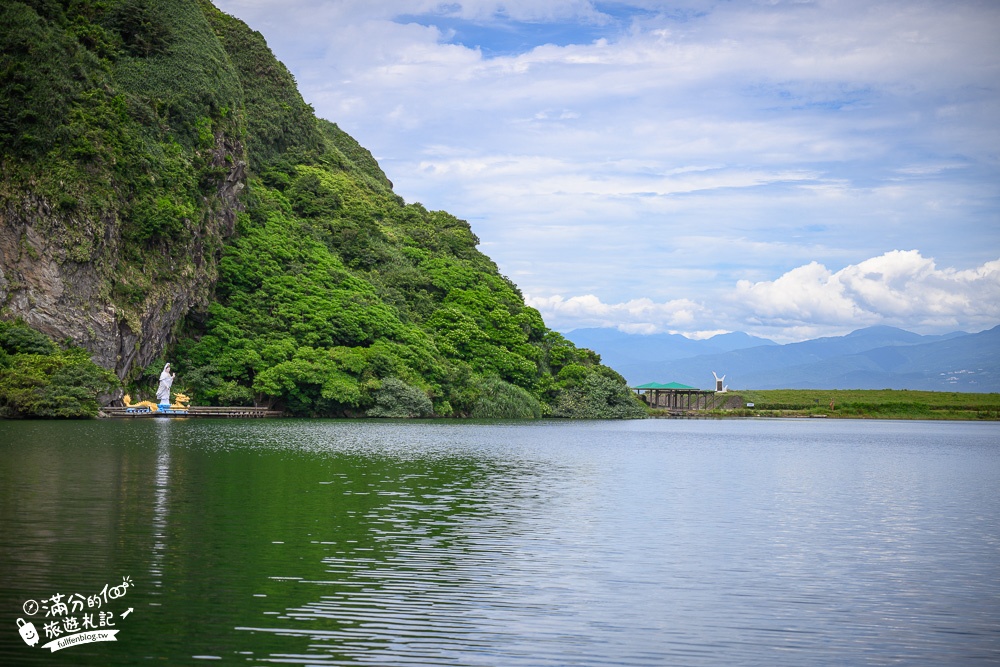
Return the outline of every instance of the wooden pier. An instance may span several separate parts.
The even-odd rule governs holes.
[[[262,407],[227,406],[223,407],[201,406],[192,406],[183,410],[172,410],[165,412],[141,411],[123,407],[102,407],[102,412],[109,417],[122,418],[182,418],[186,417],[243,418],[269,418],[280,417],[283,412]]]

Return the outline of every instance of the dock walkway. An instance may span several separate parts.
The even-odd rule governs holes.
[[[110,417],[134,418],[179,417],[207,417],[230,418],[267,418],[280,417],[283,412],[260,407],[226,406],[215,407],[211,406],[191,406],[184,411],[178,410],[173,410],[166,412],[138,411],[130,411],[125,407],[103,407],[101,412]]]

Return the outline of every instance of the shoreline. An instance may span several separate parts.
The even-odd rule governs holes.
[[[902,415],[840,414],[809,414],[790,411],[756,411],[735,410],[726,412],[702,411],[692,411],[688,414],[669,413],[663,414],[667,411],[651,411],[647,418],[653,419],[815,419],[856,420],[909,421],[945,421],[968,422],[989,422],[1000,421],[1000,415],[994,414],[987,416],[970,416],[958,415],[952,416]]]
[[[975,393],[885,389],[871,390],[776,389],[772,390],[743,390],[730,392],[738,407],[724,410],[691,411],[691,416],[725,418],[810,418],[951,421],[1000,421],[1000,393]],[[651,416],[658,417],[677,416],[684,419],[685,414],[665,409],[646,409]]]

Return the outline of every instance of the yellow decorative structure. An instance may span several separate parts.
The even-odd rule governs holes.
[[[131,408],[135,409],[144,408],[148,409],[153,412],[155,412],[159,409],[157,404],[149,401],[144,401],[134,404],[131,402],[131,398],[129,394],[124,394],[123,401],[126,408]]]
[[[178,410],[184,410],[188,409],[191,398],[186,395],[181,393],[177,393],[174,398],[175,403],[171,404],[171,409]]]

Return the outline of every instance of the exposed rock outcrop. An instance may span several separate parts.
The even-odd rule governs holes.
[[[239,195],[246,182],[246,163],[242,143],[219,134],[210,157],[210,166],[226,170],[213,196],[204,197],[206,219],[178,255],[187,258],[175,267],[176,271],[154,281],[137,304],[124,304],[114,297],[123,277],[119,275],[120,223],[113,214],[98,220],[81,221],[62,213],[48,201],[29,193],[0,209],[0,306],[8,317],[21,317],[32,327],[59,341],[69,341],[89,351],[95,362],[124,378],[134,369],[143,368],[161,355],[171,336],[190,309],[207,307],[217,273],[217,261],[223,240],[234,232],[237,212],[241,210]],[[89,229],[90,259],[77,262],[72,251],[51,232],[65,228]]]

